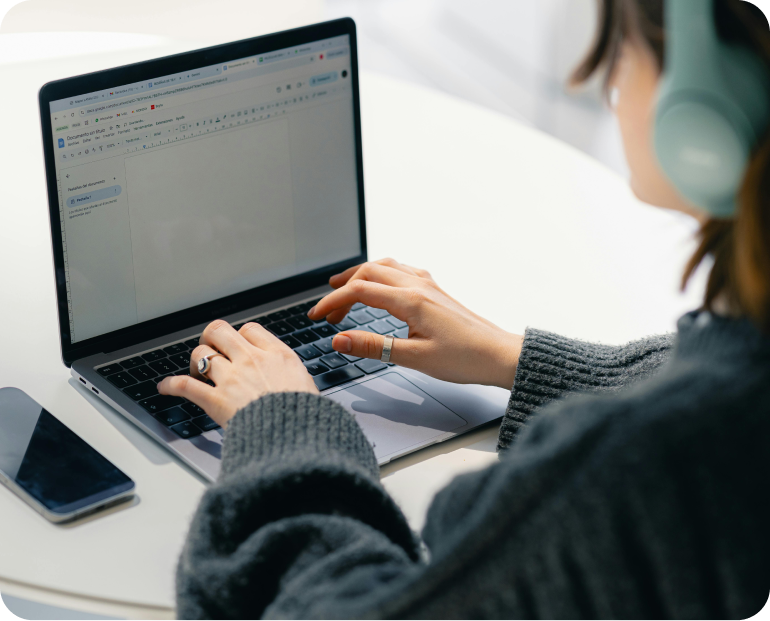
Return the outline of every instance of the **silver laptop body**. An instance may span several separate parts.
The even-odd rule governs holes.
[[[357,305],[339,327],[307,319],[306,311],[331,288],[326,284],[330,275],[367,260],[355,24],[345,19],[50,83],[41,88],[40,101],[63,358],[76,380],[151,436],[206,479],[216,480],[221,462],[222,430],[194,404],[158,394],[155,385],[164,376],[189,373],[189,355],[206,324],[221,317],[237,328],[247,321],[258,321],[297,352],[323,394],[343,405],[361,423],[380,464],[465,432],[503,416],[509,393],[492,387],[453,385],[398,366],[340,355],[330,348],[337,329],[361,329],[406,339],[409,327],[383,310]]]

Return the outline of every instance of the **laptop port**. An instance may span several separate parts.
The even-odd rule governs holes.
[[[91,387],[91,389],[94,393],[98,395],[99,393],[99,392],[95,387]]]
[[[85,385],[88,383],[81,377],[78,379]]]

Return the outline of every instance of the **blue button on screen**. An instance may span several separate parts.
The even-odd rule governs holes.
[[[60,138],[58,140],[58,148],[63,148],[65,145],[64,139]]]

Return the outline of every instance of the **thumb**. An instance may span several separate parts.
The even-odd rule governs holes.
[[[382,354],[385,336],[365,331],[347,331],[335,335],[332,344],[334,351],[363,358],[380,360]],[[390,362],[403,365],[405,355],[412,344],[406,339],[395,338],[391,351]]]

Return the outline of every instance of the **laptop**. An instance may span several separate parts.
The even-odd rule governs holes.
[[[189,374],[190,355],[207,323],[222,317],[237,329],[248,320],[260,323],[300,356],[321,392],[347,408],[362,426],[380,464],[473,429],[503,415],[509,393],[493,387],[453,385],[404,368],[334,353],[330,342],[338,330],[360,329],[408,339],[408,326],[381,309],[357,305],[339,326],[309,320],[305,312],[330,290],[328,277],[367,260],[367,249],[355,22],[343,19],[48,83],[39,93],[49,203],[62,356],[77,383],[103,400],[209,481],[216,480],[220,468],[223,431],[199,407],[180,398],[158,395],[156,383],[168,375]]]

